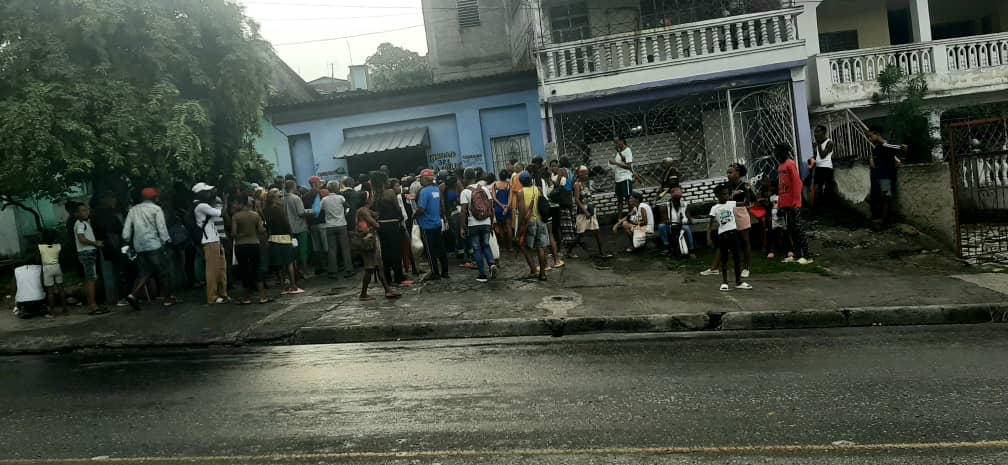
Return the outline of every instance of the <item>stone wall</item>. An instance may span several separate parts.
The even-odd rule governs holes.
[[[713,178],[682,183],[684,199],[692,205],[716,201],[713,191],[716,186],[726,181],[726,178]],[[605,222],[614,223],[617,205],[617,200],[613,192],[596,192],[593,196],[599,217]],[[658,187],[649,187],[636,190],[644,195],[645,201],[653,203],[659,189]]]
[[[900,168],[897,176],[896,195],[892,207],[895,215],[907,223],[930,235],[951,249],[956,248],[957,240],[955,230],[956,219],[955,204],[948,163],[913,164],[905,165]],[[870,172],[866,161],[837,161],[835,173],[839,194],[846,204],[867,217],[871,216],[872,209],[869,204],[871,189]]]
[[[897,181],[897,193],[894,204],[897,214],[910,224],[933,236],[949,247],[954,247],[958,241],[955,230],[956,219],[954,194],[951,183],[951,177],[948,162],[916,164],[905,165],[900,168]]]

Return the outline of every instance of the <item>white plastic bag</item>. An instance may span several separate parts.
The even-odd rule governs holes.
[[[424,247],[423,242],[421,236],[421,230],[419,224],[414,224],[412,228],[411,235],[411,248],[414,258],[422,257],[424,254]]]
[[[646,245],[647,235],[647,229],[644,227],[635,227],[633,231],[633,248],[636,249],[642,248]]]
[[[500,257],[500,250],[498,242],[495,233],[490,233],[489,243],[492,253],[493,258],[496,262]]]
[[[689,255],[689,249],[685,234],[686,234],[685,230],[680,230],[679,239],[678,241],[680,252],[683,256]]]

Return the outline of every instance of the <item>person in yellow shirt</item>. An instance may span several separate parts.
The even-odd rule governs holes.
[[[55,238],[52,230],[45,230],[42,235],[42,239],[38,247],[42,264],[43,284],[47,292],[50,315],[55,315],[56,302],[57,296],[59,300],[62,314],[67,314],[65,294],[63,290],[63,284],[64,280],[63,273],[59,264],[59,257],[61,250],[61,246]]]

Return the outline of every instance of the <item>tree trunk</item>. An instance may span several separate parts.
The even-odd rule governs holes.
[[[0,202],[4,202],[0,211],[4,210],[9,206],[14,206],[19,208],[32,214],[38,232],[41,233],[44,229],[42,218],[40,213],[21,202],[13,199],[6,195],[0,195]]]

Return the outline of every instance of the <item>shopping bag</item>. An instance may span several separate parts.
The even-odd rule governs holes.
[[[414,257],[419,257],[424,256],[424,247],[421,235],[421,229],[418,224],[414,224],[412,228],[411,235],[411,239],[410,243],[412,252]]]
[[[646,227],[641,227],[639,226],[634,228],[633,233],[633,248],[636,249],[642,248],[646,245],[647,235],[647,231]]]
[[[500,257],[500,250],[498,241],[495,234],[491,233],[489,239],[489,243],[492,253],[493,258],[496,262]]]

